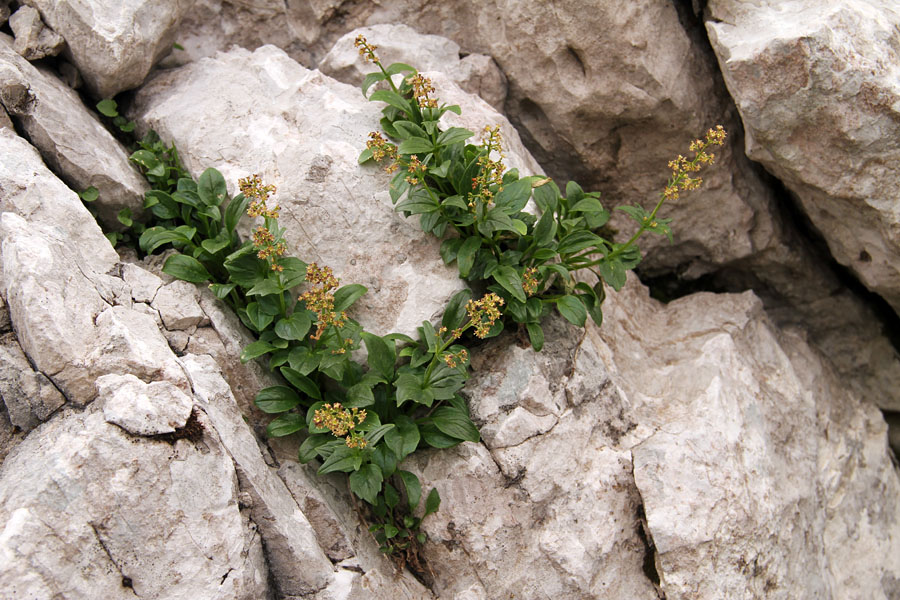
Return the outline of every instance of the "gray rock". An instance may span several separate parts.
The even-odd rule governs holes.
[[[111,373],[131,373],[147,380],[166,379],[187,390],[187,381],[152,317],[123,306],[111,306],[99,291],[120,280],[91,271],[91,261],[81,249],[61,237],[59,228],[40,225],[39,221],[28,222],[11,212],[0,216],[0,253],[2,257],[0,292],[6,295],[12,322],[22,348],[39,371],[51,379],[70,401],[83,405],[95,397],[94,382],[100,375]],[[98,230],[99,239],[83,249],[95,249],[94,262],[112,248]]]
[[[39,12],[35,9],[26,5],[19,8],[9,19],[9,25],[15,37],[14,50],[28,60],[36,60],[59,54],[65,44],[65,40],[53,30],[45,26],[41,19]]]
[[[193,388],[228,453],[234,461],[242,491],[247,492],[251,500],[251,513],[260,530],[266,550],[269,567],[281,595],[310,595],[328,586],[333,575],[333,566],[318,545],[314,531],[281,479],[264,462],[255,438],[243,420],[227,382],[220,376],[215,362],[210,356],[184,356],[183,362],[191,378]]]
[[[0,0],[0,26],[6,23],[10,15],[9,0]]]
[[[763,164],[795,193],[808,217],[825,238],[835,259],[852,270],[868,288],[885,298],[896,310],[900,310],[900,238],[896,208],[897,172],[888,166],[900,161],[900,125],[895,70],[900,12],[893,1],[818,2],[801,0],[788,3],[769,1],[750,3],[716,0],[707,5],[707,28],[726,82],[743,119],[747,155]]]
[[[134,301],[144,303],[151,303],[154,299],[159,289],[163,284],[162,279],[149,271],[135,264],[129,263],[122,264],[122,275],[125,282],[129,287]]]
[[[196,285],[183,281],[173,281],[159,289],[150,305],[158,311],[165,327],[170,330],[186,330],[208,322],[206,317],[198,302],[199,293]]]
[[[143,216],[143,195],[149,186],[129,161],[126,151],[84,106],[77,94],[52,75],[35,67],[14,52],[7,36],[0,34],[0,102],[21,127],[33,145],[38,148],[48,165],[75,190],[82,191],[93,185],[99,192],[99,199],[92,204],[107,228],[122,229],[116,217],[121,209],[128,208],[136,220]]]
[[[473,54],[460,58],[460,46],[448,38],[432,35],[422,35],[409,26],[401,24],[381,24],[356,29],[342,36],[316,66],[323,73],[350,85],[359,86],[368,72],[378,69],[361,58],[354,42],[358,35],[363,35],[371,43],[377,45],[378,56],[385,66],[395,62],[407,63],[421,71],[440,71],[459,84],[463,90],[481,97],[497,111],[502,111],[507,91],[506,79],[490,56]]]
[[[0,337],[0,398],[5,405],[10,423],[26,433],[47,419],[60,407],[65,403],[65,398],[44,374],[34,371],[12,332]]]
[[[98,404],[85,411],[62,413],[36,430],[15,448],[0,468],[0,551],[3,567],[0,571],[0,589],[14,598],[49,598],[53,597],[122,599],[139,597],[176,598],[218,598],[224,600],[254,600],[268,597],[267,575],[259,536],[237,507],[237,481],[233,464],[208,422],[200,416],[201,435],[171,443],[147,438],[134,438],[115,425],[106,422]]]
[[[122,375],[110,374],[98,378],[96,384],[99,400],[102,404],[104,417],[107,422],[117,425],[134,435],[149,436],[171,433],[178,429],[183,428],[191,414],[193,404],[192,399],[170,382],[160,381],[145,383],[133,375]]]
[[[439,241],[423,235],[416,224],[393,212],[387,192],[388,175],[377,167],[357,165],[358,153],[364,148],[368,132],[377,128],[379,108],[364,99],[358,90],[302,67],[274,47],[263,47],[253,53],[238,49],[159,75],[141,89],[136,98],[134,117],[177,146],[187,168],[198,175],[207,167],[218,167],[233,190],[237,179],[256,172],[279,188],[273,200],[282,206],[281,217],[290,254],[332,267],[343,283],[361,283],[370,289],[350,314],[375,333],[395,331],[410,333],[425,319],[440,315],[449,297],[462,286],[453,269],[443,265],[438,253]],[[234,136],[236,130],[247,131],[248,135]]]
[[[66,55],[78,68],[92,94],[99,98],[109,98],[123,91],[140,85],[154,64],[171,50],[179,20],[184,11],[190,6],[192,0],[176,0],[162,4],[145,0],[102,0],[88,4],[69,0],[26,0],[22,2],[40,11],[43,21],[66,40]]]
[[[14,126],[9,116],[4,107],[0,106],[0,129],[7,129],[14,132]]]

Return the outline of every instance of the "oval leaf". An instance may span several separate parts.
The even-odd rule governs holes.
[[[163,272],[182,280],[197,283],[208,281],[211,277],[208,271],[199,261],[192,257],[180,254],[176,254],[169,257],[166,261],[163,268]]]
[[[260,390],[254,401],[257,407],[264,412],[269,413],[276,413],[285,412],[300,404],[300,398],[294,390],[285,386],[273,386]]]

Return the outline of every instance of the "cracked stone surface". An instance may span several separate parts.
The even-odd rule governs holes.
[[[65,41],[60,35],[44,25],[38,11],[30,6],[20,6],[9,18],[9,25],[15,37],[14,50],[28,60],[36,60],[57,55],[63,49]]]
[[[14,333],[8,333],[0,336],[0,399],[4,405],[11,425],[25,432],[29,431],[45,420],[66,402],[61,393],[43,373],[34,371],[20,347]]]
[[[93,186],[99,191],[99,198],[92,204],[105,226],[114,229],[123,229],[117,218],[119,211],[127,208],[136,220],[143,216],[143,195],[150,187],[130,162],[125,148],[101,125],[95,113],[87,108],[77,94],[47,70],[33,66],[13,51],[10,38],[4,34],[0,34],[0,102],[54,171],[78,192]]]
[[[102,405],[104,418],[108,422],[119,426],[134,435],[149,436],[172,433],[185,426],[191,414],[193,405],[192,399],[169,381],[155,381],[149,384],[142,381],[133,375],[108,374],[97,379],[98,400]]]

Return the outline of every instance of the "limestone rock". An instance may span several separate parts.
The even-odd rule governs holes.
[[[237,179],[256,172],[279,189],[273,200],[281,204],[281,224],[287,231],[288,252],[307,261],[331,266],[344,283],[361,283],[370,289],[350,314],[379,335],[394,331],[412,333],[422,320],[441,314],[448,298],[462,286],[454,270],[442,264],[438,251],[439,242],[422,234],[417,225],[394,212],[387,192],[389,176],[375,166],[358,166],[357,156],[364,147],[368,132],[377,128],[379,108],[364,99],[359,90],[303,68],[274,47],[263,47],[253,53],[238,49],[159,75],[141,89],[136,98],[134,115],[143,126],[155,128],[164,139],[175,143],[186,166],[197,175],[208,167],[218,167],[233,190]]]
[[[102,403],[104,417],[107,422],[117,425],[134,435],[149,436],[172,433],[177,429],[183,428],[191,414],[193,404],[191,399],[172,383],[165,381],[157,381],[147,384],[133,375],[122,375],[110,374],[98,378],[96,384],[99,398]]]
[[[161,278],[147,270],[135,264],[129,263],[122,264],[122,273],[123,279],[131,290],[132,297],[134,301],[148,304],[152,302],[163,283]]]
[[[0,292],[6,295],[12,321],[22,348],[40,372],[50,378],[70,401],[83,405],[95,398],[94,381],[98,376],[109,373],[130,373],[148,380],[166,379],[187,390],[187,381],[152,317],[123,306],[109,306],[110,300],[100,294],[104,286],[112,286],[123,281],[90,271],[91,262],[80,249],[60,238],[59,230],[35,221],[29,222],[10,212],[0,216],[0,253],[2,257]],[[98,232],[97,246],[86,245],[84,249],[95,249],[98,257],[111,250],[106,239]]]
[[[52,413],[65,403],[65,399],[59,391],[45,375],[33,370],[16,339],[15,334],[9,333],[0,337],[0,398],[5,405],[9,420],[12,425],[27,432],[49,418]]]
[[[165,327],[169,330],[186,330],[209,321],[198,303],[199,292],[196,285],[183,281],[173,281],[159,289],[151,303],[152,307],[158,311]]]
[[[195,394],[202,400],[202,406],[235,464],[242,490],[248,493],[251,500],[251,513],[264,540],[269,567],[281,595],[310,595],[326,587],[332,578],[332,565],[317,543],[314,531],[281,479],[263,461],[257,442],[242,418],[227,383],[218,373],[215,361],[210,357],[187,355],[183,362],[190,376]]]
[[[10,15],[9,0],[0,0],[0,26],[6,23]]]
[[[36,60],[57,55],[63,48],[65,41],[59,34],[44,25],[37,10],[27,5],[19,8],[9,19],[9,25],[15,35],[14,50],[28,60]]]
[[[354,43],[358,35],[363,35],[371,43],[377,45],[377,54],[384,65],[400,62],[409,64],[419,71],[440,71],[456,82],[467,92],[480,96],[496,110],[502,112],[507,90],[505,77],[489,56],[473,54],[461,58],[459,45],[449,39],[433,35],[423,35],[407,25],[399,24],[383,24],[355,29],[341,37],[318,64],[318,70],[347,84],[359,86],[367,73],[375,69],[374,65],[362,59]]]
[[[38,148],[47,164],[76,191],[82,191],[93,185],[99,192],[99,199],[93,203],[105,225],[115,229],[122,229],[116,217],[121,209],[128,208],[134,218],[139,219],[143,213],[143,195],[149,186],[132,165],[125,150],[84,106],[77,94],[52,75],[35,67],[14,52],[7,36],[0,34],[0,102],[21,127],[33,145]]]
[[[834,257],[857,274],[863,283],[900,311],[900,238],[896,205],[897,173],[889,166],[900,161],[900,121],[897,108],[900,94],[896,88],[900,11],[892,1],[817,2],[809,1],[747,3],[718,0],[709,2],[707,9],[707,28],[726,82],[744,121],[747,155],[763,164],[795,193],[808,217],[825,238]]]
[[[156,62],[171,50],[180,17],[191,4],[191,0],[176,0],[162,4],[145,0],[103,0],[92,2],[77,0],[26,0],[22,3],[35,7],[40,12],[44,22],[66,40],[66,55],[78,68],[92,94],[99,98],[108,98],[139,85]]]
[[[0,466],[0,589],[14,598],[119,598],[150,597],[244,600],[266,598],[269,591],[260,538],[237,507],[237,480],[232,462],[207,421],[200,420],[203,436],[170,444],[165,441],[132,437],[118,427],[106,422],[98,404],[81,413],[69,412],[55,417],[28,436]]]

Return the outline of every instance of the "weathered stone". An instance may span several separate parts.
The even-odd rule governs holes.
[[[49,418],[51,414],[65,403],[65,398],[44,374],[34,371],[21,349],[14,334],[10,333],[0,337],[0,398],[5,405],[9,420],[13,426],[27,432]]]
[[[0,102],[0,129],[7,129],[14,132],[14,126],[8,114]]]
[[[191,414],[193,402],[187,395],[171,383],[166,381],[158,381],[147,384],[133,375],[120,375],[110,374],[98,378],[96,383],[98,398],[102,404],[104,417],[107,422],[117,425],[135,435],[150,436],[174,432],[176,429],[183,428]]]
[[[0,0],[0,26],[6,23],[10,15],[9,0]]]
[[[274,47],[263,47],[253,53],[238,49],[159,75],[141,89],[136,98],[134,116],[146,127],[155,128],[164,139],[175,143],[187,168],[198,174],[208,167],[218,167],[232,188],[238,178],[256,172],[279,188],[274,200],[279,203],[290,255],[331,266],[343,283],[363,283],[370,289],[349,314],[380,335],[393,331],[413,333],[422,320],[440,315],[449,297],[462,286],[454,270],[442,264],[438,251],[439,241],[423,235],[416,224],[393,212],[387,192],[389,176],[375,166],[356,164],[369,131],[377,127],[379,107],[367,102],[358,90],[300,66]]]
[[[183,281],[175,281],[161,287],[155,296],[151,304],[159,313],[165,327],[170,330],[184,330],[201,325],[208,321],[198,302],[199,293],[196,285]]]
[[[190,6],[192,0],[176,0],[162,4],[145,0],[104,0],[88,3],[77,0],[24,0],[22,3],[38,8],[44,21],[66,40],[66,55],[78,68],[92,94],[100,98],[109,98],[123,91],[140,85],[153,65],[171,50],[179,20],[184,11]]]
[[[120,210],[128,208],[134,218],[139,219],[143,213],[143,195],[149,186],[132,165],[125,150],[84,106],[77,94],[52,75],[35,67],[14,52],[7,36],[0,34],[0,102],[17,122],[50,167],[75,190],[81,191],[93,186],[99,191],[99,198],[92,205],[107,228],[122,229],[117,217]]]
[[[15,37],[14,50],[29,61],[41,59],[50,56],[56,56],[64,47],[65,41],[59,34],[44,25],[38,11],[32,7],[26,5],[21,7],[9,17],[9,25]]]
[[[461,58],[459,45],[449,39],[440,36],[419,34],[412,28],[402,24],[384,24],[359,28],[342,36],[320,62],[317,67],[324,73],[347,84],[359,86],[367,73],[376,70],[375,66],[361,58],[354,43],[358,35],[363,35],[372,44],[376,45],[379,58],[385,66],[398,62],[407,63],[421,71],[440,71],[456,82],[467,92],[478,95],[498,111],[502,112],[507,90],[505,77],[490,57],[483,55],[471,55]]]
[[[83,412],[62,413],[36,430],[11,453],[0,468],[0,589],[14,598],[50,598],[54,597],[122,599],[140,597],[248,600],[268,597],[267,575],[259,536],[238,510],[237,481],[232,462],[208,422],[200,415],[201,434],[192,441],[180,439],[174,446],[164,441],[132,437],[118,427],[106,422],[98,404]]]
[[[11,319],[22,348],[38,370],[51,379],[70,401],[82,405],[95,398],[94,381],[98,376],[109,373],[131,373],[148,380],[167,379],[188,390],[187,381],[153,319],[124,306],[110,306],[98,290],[108,281],[123,281],[91,271],[89,261],[80,250],[61,239],[59,230],[25,220],[10,212],[0,216],[0,252],[2,256],[2,290],[10,307]],[[111,249],[105,238],[99,232],[98,256]]]
[[[1,295],[0,297],[0,333],[4,333],[10,331],[11,327],[11,323],[9,315],[9,311],[5,301]]]
[[[242,490],[248,493],[252,501],[251,512],[264,541],[269,567],[281,595],[309,595],[325,588],[332,578],[333,566],[317,544],[314,531],[281,479],[264,462],[255,438],[244,421],[228,385],[219,373],[215,362],[210,356],[184,356],[183,363],[190,375],[194,392],[202,401],[201,405],[235,464]]]
[[[150,303],[154,300],[159,289],[163,284],[162,279],[149,271],[137,265],[129,263],[122,264],[122,276],[126,284],[130,287],[132,296],[135,302]]]
[[[741,114],[745,128],[747,155],[763,164],[795,193],[808,217],[825,238],[834,257],[856,273],[864,284],[900,311],[900,221],[896,206],[897,172],[889,166],[900,161],[900,119],[897,112],[900,93],[896,88],[900,11],[891,1],[816,2],[812,1],[776,2],[767,0],[753,3],[718,0],[709,2],[707,28],[726,82]]]
[[[59,242],[72,248],[72,252],[79,254],[79,260],[86,269],[95,273],[106,273],[115,266],[118,258],[94,219],[84,207],[77,195],[68,188],[46,167],[35,149],[11,130],[0,128],[0,155],[3,159],[0,163],[0,212],[11,212],[26,218],[29,222],[54,228]]]

